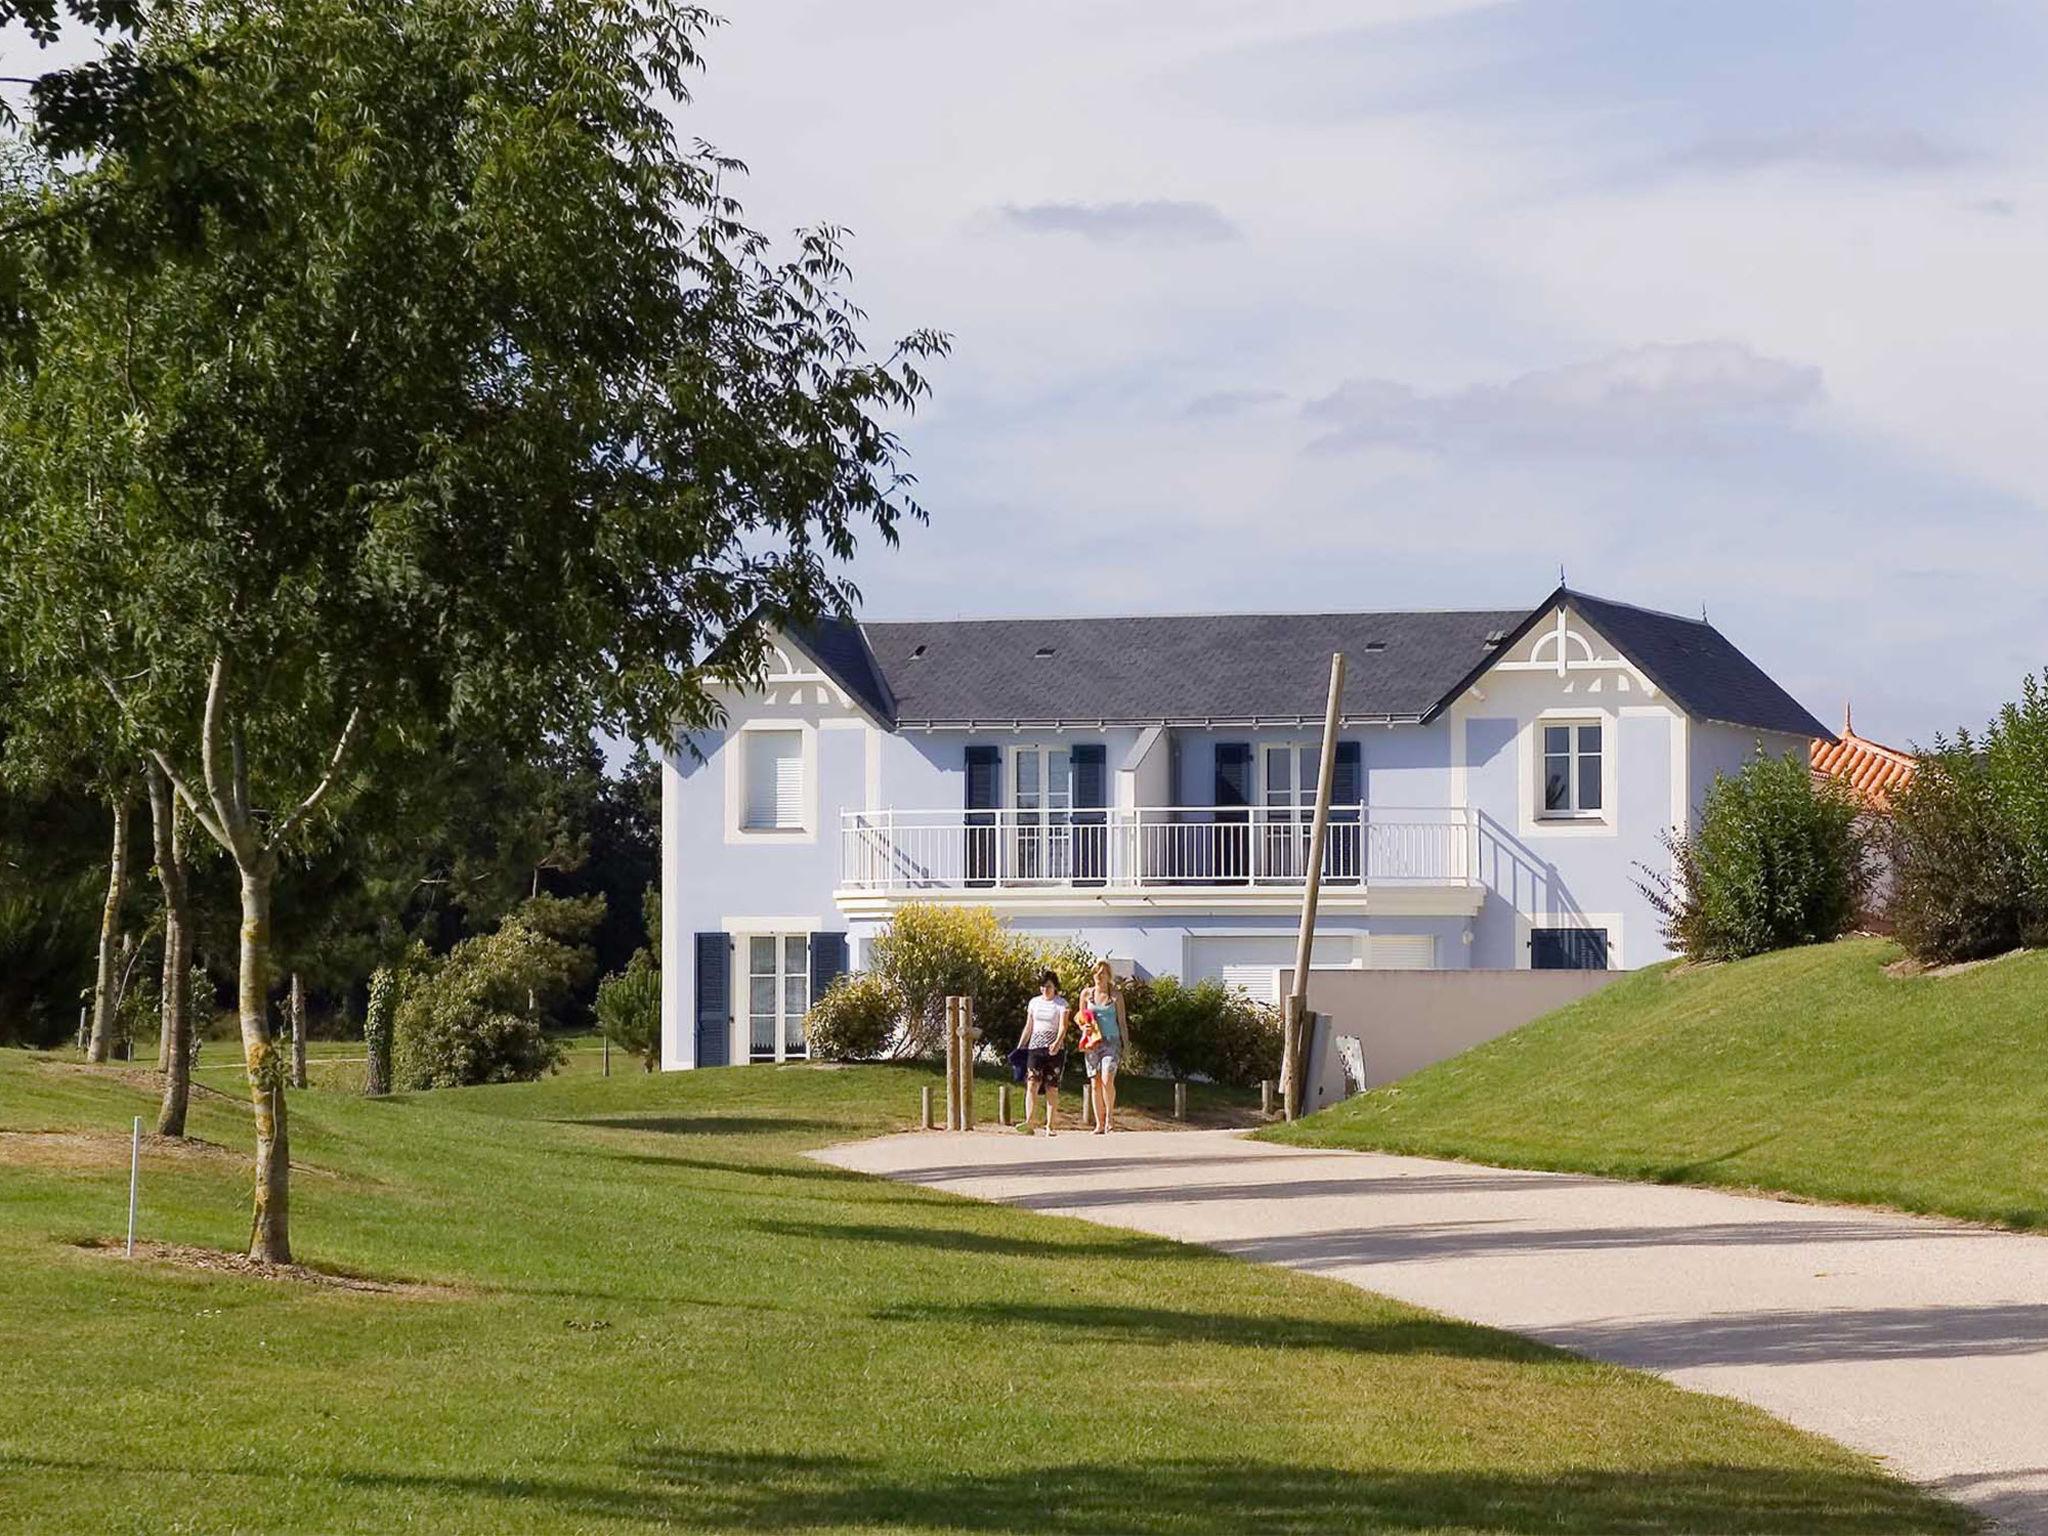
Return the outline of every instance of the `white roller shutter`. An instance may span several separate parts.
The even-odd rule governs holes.
[[[805,794],[802,732],[791,730],[762,730],[745,733],[746,767],[745,826],[755,829],[799,829],[803,827]]]
[[[1414,970],[1430,970],[1436,967],[1434,935],[1371,935],[1364,941],[1365,967],[1369,969]]]
[[[1293,966],[1297,942],[1292,936],[1268,935],[1215,936],[1192,936],[1187,942],[1187,980],[1217,980],[1239,989],[1259,1001],[1278,1005],[1280,970]],[[1313,967],[1350,966],[1357,952],[1353,935],[1318,935],[1312,953]]]

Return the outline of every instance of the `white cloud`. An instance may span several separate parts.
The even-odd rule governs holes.
[[[1324,451],[1384,446],[1514,453],[1585,452],[1630,455],[1692,450],[1720,445],[1742,432],[1791,424],[1822,397],[1821,372],[1813,366],[1765,356],[1730,341],[1645,346],[1554,369],[1526,373],[1500,384],[1480,384],[1432,394],[1386,379],[1353,379],[1304,407],[1304,416],[1322,430],[1313,446]]]
[[[1782,167],[1802,167],[1852,171],[1877,175],[1917,175],[1941,173],[1967,166],[1979,158],[1973,151],[1911,129],[1883,131],[1813,129],[1773,135],[1741,136],[1701,140],[1672,151],[1658,162],[1659,169],[1678,172],[1743,173]]]
[[[1013,227],[1035,233],[1073,234],[1095,243],[1115,245],[1177,245],[1213,243],[1237,238],[1238,230],[1213,204],[1197,201],[1141,200],[1097,203],[1049,202],[1026,205],[1007,204],[996,210],[999,219]]]

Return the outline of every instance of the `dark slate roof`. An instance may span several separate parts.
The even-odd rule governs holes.
[[[787,634],[817,663],[821,670],[881,722],[892,727],[897,719],[895,700],[857,622],[829,616],[810,626],[792,626]]]
[[[1708,623],[1560,589],[1542,608],[1548,613],[1563,599],[1693,717],[1761,730],[1832,741],[1834,735],[1760,668]]]
[[[1491,656],[1487,637],[1507,634],[1529,616],[1521,609],[1504,611],[1180,616],[866,623],[865,636],[893,694],[899,724],[1293,722],[1320,722],[1325,711],[1330,654],[1341,649],[1348,659],[1343,711],[1348,719],[1420,720],[1471,669]]]
[[[889,725],[1318,722],[1323,716],[1331,651],[1347,655],[1345,719],[1406,721],[1434,719],[1484,673],[1498,655],[1566,602],[1693,717],[1828,741],[1832,734],[1710,624],[1559,588],[1534,609],[1327,614],[1278,614],[852,623],[832,619],[794,636],[833,679]]]

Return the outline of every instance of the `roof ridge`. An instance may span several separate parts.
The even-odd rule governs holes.
[[[1628,601],[1609,598],[1567,587],[1559,589],[1566,598],[1597,603],[1611,607],[1620,608],[1660,618],[1708,629],[1715,629],[1711,621],[1703,617],[1691,616]]]
[[[1512,616],[1519,619],[1529,611],[1521,607],[1424,608],[1357,610],[1331,609],[1291,610],[1273,609],[1152,612],[1128,613],[912,618],[861,618],[855,621],[863,630],[872,625],[911,625],[930,624],[985,625],[1007,623],[1053,624],[1090,624],[1116,621],[1279,618],[1292,619],[1365,619],[1378,618]]]

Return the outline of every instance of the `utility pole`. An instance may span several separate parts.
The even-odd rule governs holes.
[[[1285,1119],[1293,1121],[1300,1115],[1304,1073],[1306,996],[1334,776],[1335,754],[1346,665],[1342,651],[1332,655],[1330,681],[1292,986],[1283,1015],[1283,1099]]]

